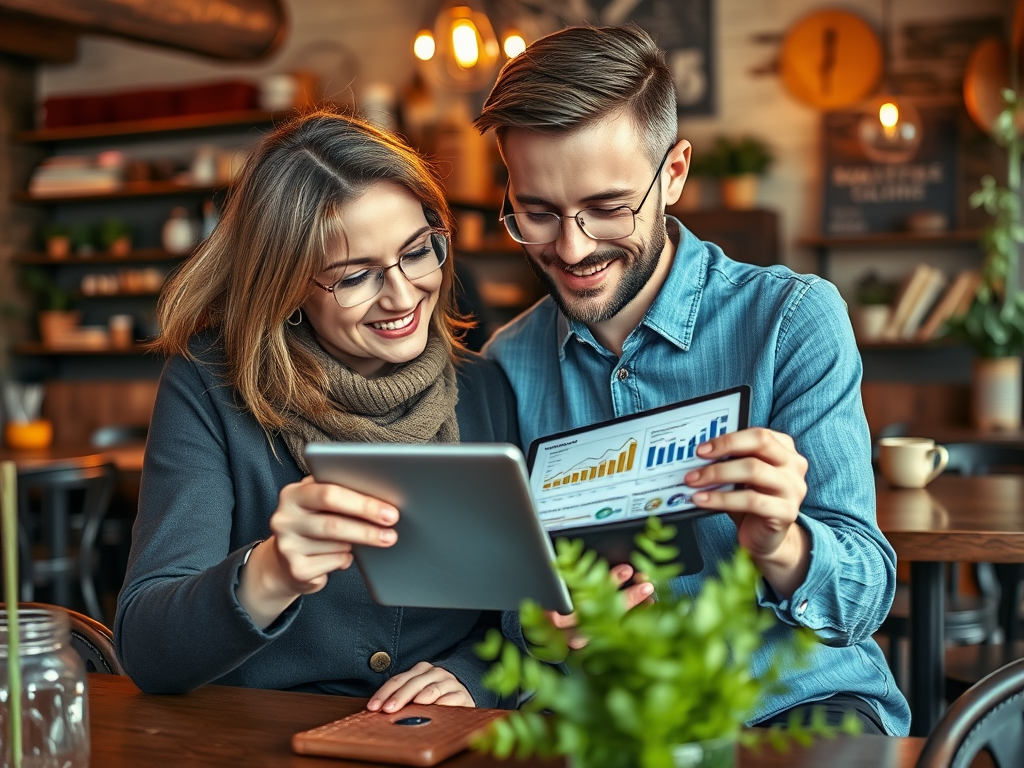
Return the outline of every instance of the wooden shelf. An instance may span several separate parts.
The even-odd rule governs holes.
[[[53,204],[73,202],[82,202],[180,195],[210,195],[217,191],[226,189],[226,185],[214,186],[197,186],[185,185],[170,181],[161,182],[127,183],[117,190],[94,193],[82,193],[48,196],[37,196],[24,192],[19,192],[14,195],[15,202],[42,204]]]
[[[799,246],[811,248],[869,248],[891,246],[899,247],[948,246],[977,244],[981,235],[980,231],[966,230],[955,230],[946,232],[934,233],[897,232],[841,236],[819,235],[803,237],[796,242]]]
[[[172,254],[162,249],[156,248],[134,250],[124,256],[113,256],[109,254],[98,252],[91,256],[70,256],[66,258],[56,259],[40,252],[27,252],[15,255],[12,260],[16,265],[45,265],[57,267],[88,267],[94,265],[105,265],[132,264],[153,262],[176,261],[187,258],[190,254]]]
[[[121,348],[109,347],[79,347],[55,348],[44,345],[39,342],[25,342],[15,346],[15,352],[20,355],[33,356],[138,356],[152,353],[147,347],[139,344]]]
[[[55,143],[162,134],[183,133],[216,129],[242,128],[270,123],[292,116],[292,112],[271,112],[257,110],[249,111],[199,115],[187,115],[163,118],[69,127],[20,131],[13,134],[13,140],[22,143]]]

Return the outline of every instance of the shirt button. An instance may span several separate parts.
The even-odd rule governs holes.
[[[369,665],[373,671],[380,673],[388,669],[391,664],[390,656],[386,652],[380,651],[372,655],[369,660]]]
[[[616,376],[619,381],[624,381],[629,377],[630,373],[628,368],[624,367],[620,367],[617,371]]]
[[[808,606],[808,602],[805,598],[796,608],[796,614],[801,617],[805,612]]]

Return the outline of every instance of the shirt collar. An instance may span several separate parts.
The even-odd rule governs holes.
[[[706,246],[674,217],[666,215],[666,222],[670,235],[674,232],[679,232],[679,244],[674,255],[672,268],[656,298],[641,323],[660,335],[683,351],[690,347],[701,298],[706,284],[709,255]],[[581,341],[603,350],[584,323],[570,320],[559,310],[557,324],[557,337],[559,341],[559,357],[563,360],[567,343],[574,334]]]

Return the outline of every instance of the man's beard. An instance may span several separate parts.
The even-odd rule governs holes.
[[[527,261],[563,314],[571,320],[588,324],[600,323],[611,319],[630,303],[647,284],[657,269],[667,238],[667,233],[664,216],[660,216],[652,228],[649,243],[641,242],[641,250],[635,255],[624,249],[619,248],[597,251],[574,265],[573,270],[609,264],[617,259],[623,262],[622,274],[618,283],[612,290],[609,300],[602,305],[590,300],[600,295],[606,287],[576,292],[571,297],[561,294],[557,283],[547,272],[542,265],[527,252]],[[557,254],[542,254],[539,258],[544,264],[556,269],[565,269]]]

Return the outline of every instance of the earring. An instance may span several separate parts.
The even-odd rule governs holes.
[[[296,326],[300,325],[303,321],[303,317],[301,307],[298,307],[296,311],[291,314],[286,320],[289,325]],[[294,319],[297,312],[298,316],[297,319]]]

